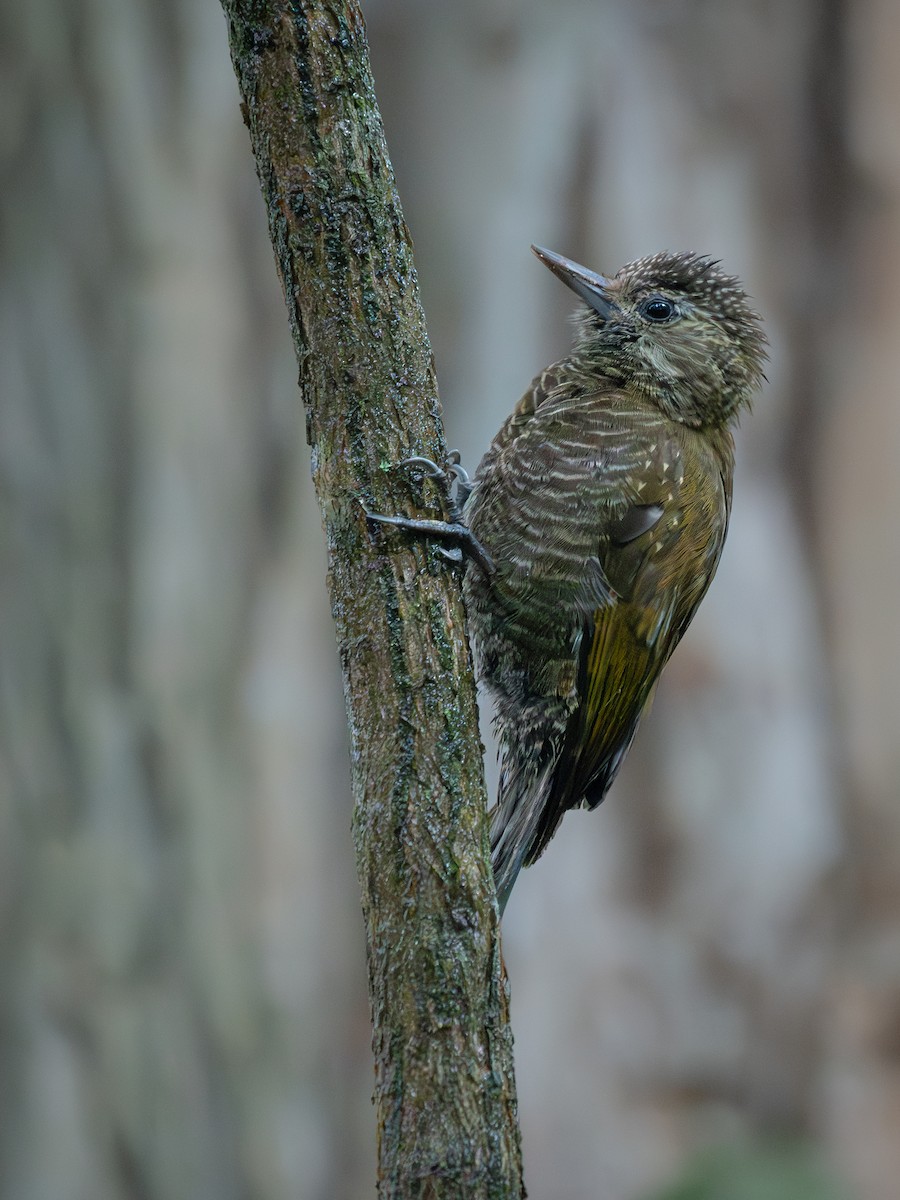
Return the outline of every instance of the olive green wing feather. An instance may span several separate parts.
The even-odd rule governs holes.
[[[680,459],[680,448],[670,443],[657,450],[658,464],[650,460],[643,475],[642,502],[617,511],[603,532],[600,556],[617,602],[598,609],[584,627],[578,654],[577,701],[545,789],[543,812],[525,862],[535,862],[551,839],[566,810],[581,804],[596,808],[611,786],[649,703],[661,671],[687,627],[714,574],[726,532],[729,491],[717,471],[690,477],[691,487],[684,489],[685,465]]]
[[[614,604],[597,610],[583,632],[579,649],[577,684],[578,703],[565,731],[543,799],[543,811],[524,864],[529,865],[539,857],[554,834],[566,810],[584,803],[593,808],[600,803],[613,781],[629,747],[665,659],[661,651],[670,625],[665,614],[656,622],[659,637],[649,641],[635,632],[644,615],[636,611],[635,605],[620,597]]]

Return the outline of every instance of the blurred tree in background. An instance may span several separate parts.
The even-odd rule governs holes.
[[[569,818],[545,859],[521,878],[505,919],[527,1181],[532,1195],[560,1200],[778,1196],[893,1200],[900,1171],[900,650],[900,542],[891,523],[900,503],[900,302],[893,266],[900,253],[900,9],[884,0],[772,3],[767,0],[565,0],[444,4],[373,0],[366,6],[379,97],[416,253],[451,438],[471,467],[536,370],[565,348],[568,298],[527,251],[535,240],[603,270],[663,247],[711,252],[745,280],[767,319],[773,351],[768,388],[741,432],[732,534],[717,581],[669,670],[622,777],[598,814]],[[341,698],[289,336],[218,5],[192,0],[35,0],[24,7],[0,0],[0,554],[0,1195],[16,1200],[363,1199],[375,1179],[369,1034]]]

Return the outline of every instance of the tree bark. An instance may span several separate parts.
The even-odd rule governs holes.
[[[327,539],[330,592],[341,658],[351,741],[355,841],[366,928],[375,1056],[379,1195],[386,1197],[518,1197],[523,1193],[506,984],[500,957],[497,914],[488,851],[483,768],[471,664],[458,579],[432,549],[368,531],[363,506],[382,512],[413,512],[410,475],[397,464],[410,455],[445,456],[433,363],[419,300],[409,235],[399,205],[372,82],[362,16],[356,3],[224,0],[231,45],[298,359],[315,483]],[[418,507],[436,502],[428,483],[415,496]]]

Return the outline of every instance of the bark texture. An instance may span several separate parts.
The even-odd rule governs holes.
[[[513,1197],[522,1194],[510,1031],[486,836],[484,784],[473,680],[458,581],[435,551],[379,535],[375,544],[363,510],[411,511],[411,480],[400,461],[422,453],[439,461],[445,453],[433,365],[417,288],[410,238],[401,213],[373,89],[362,17],[353,3],[222,2],[298,358],[315,482],[327,540],[331,599],[341,656],[350,732],[357,857],[366,926],[376,1072],[380,1195],[394,1197]],[[427,484],[417,502],[435,504]]]

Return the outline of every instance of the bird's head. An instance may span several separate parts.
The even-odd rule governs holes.
[[[695,253],[661,253],[627,264],[614,277],[606,278],[546,249],[532,247],[536,255],[586,303],[576,315],[575,355],[586,371],[606,374],[640,391],[672,418],[697,428],[728,424],[761,384],[766,356],[766,340],[759,315],[752,308],[737,278],[723,274],[717,262]]]

